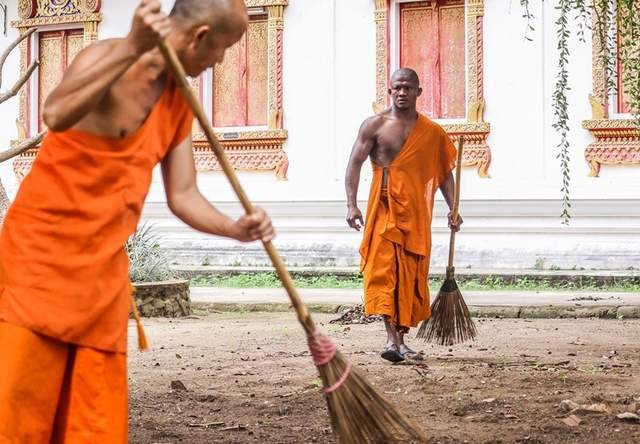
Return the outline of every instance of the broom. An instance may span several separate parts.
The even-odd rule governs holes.
[[[348,444],[365,443],[389,443],[409,440],[425,442],[427,438],[392,405],[384,399],[344,357],[330,339],[316,328],[307,308],[300,299],[291,277],[275,247],[270,241],[262,243],[290,299],[299,320],[306,334],[309,348],[322,380],[333,431],[342,443]],[[161,41],[159,47],[181,86],[181,90],[199,122],[226,176],[247,214],[253,213],[254,209],[239,182],[234,171],[216,137],[209,121],[191,88],[182,65],[174,51],[166,41]]]
[[[476,339],[477,331],[467,306],[455,280],[455,269],[453,265],[455,239],[456,231],[451,229],[449,249],[448,265],[446,269],[446,276],[441,288],[434,301],[431,308],[431,316],[421,324],[416,337],[442,345],[450,345]],[[463,136],[458,139],[458,149],[456,167],[456,176],[454,202],[452,214],[452,220],[457,221],[459,214],[461,163],[463,148]]]

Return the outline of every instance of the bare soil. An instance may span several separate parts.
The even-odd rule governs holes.
[[[424,430],[432,443],[640,443],[640,422],[619,420],[616,414],[640,409],[640,322],[615,320],[479,320],[479,341],[449,348],[413,343],[414,348],[423,349],[428,358],[422,363],[391,365],[377,356],[384,342],[384,329],[381,322],[346,326],[328,323],[336,315],[315,315],[316,320],[336,341],[343,352],[366,374],[372,383]],[[135,336],[130,337],[130,442],[135,443],[333,443],[333,439],[319,382],[300,327],[291,313],[227,313],[206,315],[179,320],[153,319],[144,321],[154,350],[141,354],[134,349]],[[571,427],[562,421],[570,415],[559,407],[563,399],[582,404],[605,404],[610,413],[574,413],[582,422]]]

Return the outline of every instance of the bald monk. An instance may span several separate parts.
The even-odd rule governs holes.
[[[406,358],[421,359],[420,355],[406,345],[404,338],[409,329],[430,316],[430,303],[427,278],[429,266],[431,243],[431,225],[435,191],[440,189],[449,207],[453,206],[454,192],[454,179],[451,171],[455,167],[456,150],[445,131],[438,125],[416,111],[416,102],[422,91],[416,71],[404,68],[397,71],[391,77],[389,90],[392,100],[391,107],[363,122],[349,160],[345,179],[348,207],[347,224],[358,232],[364,225],[364,233],[360,249],[361,257],[361,269],[364,279],[365,313],[383,315],[388,340],[380,356],[387,360],[398,363]],[[362,165],[368,156],[372,161],[373,175],[365,224],[357,204],[357,193]],[[461,217],[454,221],[449,214],[449,226],[457,231],[462,221]]]
[[[169,17],[163,13],[158,0],[142,0],[136,9],[130,32],[125,38],[100,41],[80,52],[44,105],[44,120],[50,131],[6,218],[0,237],[0,443],[127,443],[127,409],[126,337],[131,294],[124,241],[135,231],[154,168],[161,161],[168,206],[178,218],[199,231],[243,241],[270,240],[275,235],[270,221],[262,210],[234,221],[213,208],[197,188],[190,133],[193,117],[157,47],[158,39],[167,37],[191,77],[223,60],[224,51],[240,39],[247,26],[247,13],[243,0],[177,0]]]

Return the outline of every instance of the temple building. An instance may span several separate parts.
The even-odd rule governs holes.
[[[245,0],[251,14],[247,33],[226,55],[222,64],[191,81],[250,198],[272,215],[279,233],[276,243],[290,266],[357,266],[360,235],[346,225],[345,168],[361,121],[389,105],[387,86],[391,72],[402,66],[417,70],[424,91],[418,102],[420,112],[441,124],[454,140],[464,137],[461,213],[466,221],[458,241],[458,268],[626,268],[640,265],[640,133],[632,121],[627,96],[606,87],[610,79],[598,38],[587,29],[582,42],[577,35],[579,20],[571,20],[568,103],[569,116],[571,224],[562,225],[562,178],[552,97],[558,72],[556,21],[558,12],[551,1],[531,0],[532,30],[519,3],[490,0]],[[3,91],[37,60],[40,64],[27,84],[14,99],[1,105],[0,142],[3,150],[45,129],[41,119],[43,102],[78,52],[95,40],[127,35],[136,0],[0,0],[4,17],[0,41],[5,49],[19,34],[35,30],[5,62]],[[158,171],[147,199],[143,220],[155,223],[177,264],[267,264],[260,245],[248,246],[196,233],[169,214]],[[238,216],[241,210],[199,126],[194,123],[193,140],[200,189],[220,209]],[[38,153],[36,148],[0,166],[0,179],[12,196]],[[434,240],[432,265],[444,265],[448,245],[444,203],[439,195],[433,225]],[[359,195],[363,212],[369,191],[370,167],[365,164]],[[620,63],[617,78],[625,78]],[[163,0],[168,11],[174,2]]]

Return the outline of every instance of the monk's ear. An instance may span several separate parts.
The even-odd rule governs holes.
[[[417,97],[421,96],[421,95],[423,91],[424,90],[420,87],[418,87]]]
[[[211,26],[204,24],[195,27],[192,32],[192,43],[195,47],[199,47],[206,39],[211,31]]]

